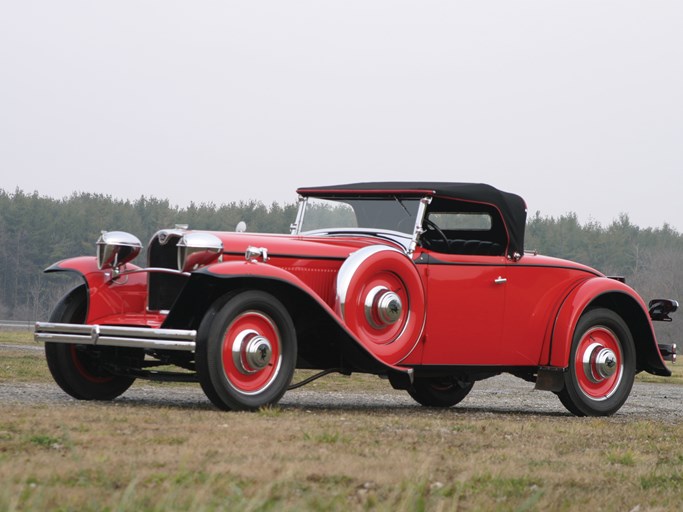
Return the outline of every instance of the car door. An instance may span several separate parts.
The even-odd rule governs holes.
[[[503,326],[506,286],[504,274],[506,259],[502,256],[489,256],[431,253],[421,266],[427,291],[427,317],[423,350],[422,365],[491,365],[506,364],[510,358],[501,338]]]

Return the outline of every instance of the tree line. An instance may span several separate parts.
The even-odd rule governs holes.
[[[142,196],[136,200],[120,200],[107,195],[76,192],[67,198],[55,199],[17,190],[12,193],[0,189],[0,318],[26,320],[45,319],[58,299],[73,283],[62,276],[46,275],[41,271],[51,264],[65,258],[82,255],[94,255],[96,241],[102,230],[123,230],[134,234],[146,243],[157,230],[184,223],[195,229],[233,231],[240,221],[244,221],[251,232],[287,233],[296,213],[297,204],[267,204],[254,200],[217,205],[212,203],[191,204],[183,208],[171,205],[168,200]],[[646,298],[660,297],[683,298],[683,235],[666,224],[658,228],[641,228],[631,223],[628,216],[624,213],[606,227],[596,222],[580,223],[576,214],[570,213],[558,217],[544,216],[537,212],[527,220],[525,247],[547,255],[578,261],[610,275],[621,275]]]
[[[43,269],[55,262],[70,257],[95,254],[95,243],[102,231],[122,230],[134,234],[146,245],[156,231],[182,223],[196,229],[234,231],[239,221],[244,221],[251,232],[286,233],[295,217],[297,207],[296,203],[281,205],[275,202],[268,206],[259,201],[243,201],[217,205],[211,203],[191,204],[184,208],[173,206],[166,200],[143,196],[136,200],[119,200],[106,195],[77,192],[66,198],[58,199],[41,196],[37,193],[28,194],[20,190],[10,193],[0,189],[0,318],[24,320],[45,319],[56,302],[76,282],[63,275],[43,274]]]

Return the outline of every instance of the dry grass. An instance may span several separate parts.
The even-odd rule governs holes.
[[[0,347],[0,382],[48,382],[51,378],[45,364],[43,350],[29,350],[22,348],[17,349]],[[23,346],[38,349],[42,347],[33,341],[32,333],[25,331],[8,331],[2,330],[0,334],[0,343],[4,345]]]
[[[7,344],[32,345],[37,345],[37,343],[33,341],[33,333],[26,330],[0,329],[0,343]]]
[[[74,402],[49,406],[0,405],[0,510],[125,510],[146,511],[169,510],[385,510],[389,511],[452,510],[678,510],[683,489],[683,447],[678,425],[645,420],[599,419],[421,409],[383,409],[357,410],[270,408],[257,413],[224,413],[207,407],[165,407],[116,402],[105,404]],[[41,352],[1,350],[0,381],[49,381]],[[364,390],[374,381],[386,391],[386,382],[361,377],[335,379],[349,389]],[[0,342],[7,343],[4,333],[0,333]],[[315,385],[326,387],[325,379]]]
[[[639,382],[662,383],[677,384],[683,384],[683,359],[679,359],[679,362],[673,364],[668,362],[667,365],[672,372],[672,377],[663,377],[657,376],[647,373],[641,373],[636,376],[636,381]],[[683,358],[683,355],[679,356]]]
[[[0,407],[0,480],[4,482],[0,505],[3,510],[259,510],[578,510],[593,506],[603,510],[675,510],[683,490],[683,446],[670,443],[679,436],[677,426],[645,421],[626,423],[608,420],[506,415],[461,415],[455,410],[407,414],[388,411],[283,410],[275,408],[256,413],[223,413],[213,410],[78,403],[72,406],[46,407]]]

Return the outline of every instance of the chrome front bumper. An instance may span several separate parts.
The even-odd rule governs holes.
[[[161,329],[155,329],[136,327],[92,325],[36,322],[34,338],[36,342],[64,343],[73,344],[158,349],[188,351],[195,351],[196,342],[196,330]]]

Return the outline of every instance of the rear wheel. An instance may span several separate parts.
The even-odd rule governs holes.
[[[455,405],[462,401],[469,393],[473,386],[473,382],[466,381],[450,377],[452,378],[416,378],[411,389],[407,390],[410,396],[423,406],[434,407],[450,407]]]
[[[295,328],[287,310],[280,301],[270,294],[260,291],[246,291],[219,300],[206,314],[198,332],[196,359],[197,370],[201,385],[207,396],[217,407],[226,410],[254,410],[265,405],[277,403],[289,386],[294,372],[297,355],[297,345]]]
[[[55,381],[63,391],[77,399],[86,400],[111,400],[121,395],[131,386],[136,378],[112,374],[110,370],[114,365],[124,367],[138,367],[144,357],[144,351],[132,348],[104,347],[46,342],[45,351],[48,367]],[[51,314],[49,321],[57,323],[83,324],[86,317],[87,293],[85,285],[81,285],[71,291],[62,298]]]
[[[588,311],[579,319],[573,339],[568,370],[565,374],[565,388],[557,394],[564,406],[572,413],[579,416],[605,416],[613,414],[622,406],[628,397],[634,381],[636,358],[634,343],[629,328],[621,317],[613,311],[601,308]]]

